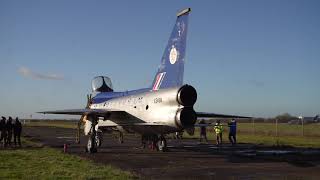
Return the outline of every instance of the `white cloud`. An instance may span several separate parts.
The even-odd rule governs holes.
[[[63,80],[64,78],[64,76],[63,75],[51,74],[43,74],[34,72],[28,68],[26,67],[21,67],[18,69],[18,73],[24,77],[30,78],[33,79],[37,79],[54,80]]]

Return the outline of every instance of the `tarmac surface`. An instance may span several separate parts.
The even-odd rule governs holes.
[[[92,154],[85,153],[86,137],[81,136],[81,144],[75,144],[75,138],[76,130],[72,129],[51,127],[24,127],[23,132],[24,136],[43,145],[63,150],[64,144],[68,144],[68,153],[80,156],[86,159],[90,159],[97,163],[109,165],[132,172],[142,179],[242,179],[320,179],[320,149],[301,149],[288,147],[284,148],[262,147],[249,144],[240,144],[234,147],[227,144],[217,148],[214,144],[199,144],[197,139],[187,139],[179,140],[167,138],[169,148],[169,152],[159,152],[154,150],[141,148],[140,136],[134,135],[128,135],[124,137],[124,143],[120,144],[114,135],[105,134],[103,138],[102,146],[98,149],[98,153]]]

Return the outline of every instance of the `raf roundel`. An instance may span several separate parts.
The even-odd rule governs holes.
[[[178,54],[179,56],[178,52],[174,46],[173,45],[170,51],[169,58],[171,64],[175,64],[178,58]]]

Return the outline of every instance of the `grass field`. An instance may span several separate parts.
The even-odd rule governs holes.
[[[250,143],[259,145],[278,146],[286,146],[301,147],[320,148],[320,138],[318,137],[310,137],[288,136],[283,136],[279,137],[263,135],[242,134],[238,133],[237,136],[237,142],[240,143]],[[200,131],[196,130],[195,135],[191,136],[186,133],[184,133],[183,137],[186,138],[193,138],[198,140],[199,138],[199,132]],[[215,144],[215,134],[211,132],[208,132],[207,135],[208,139],[211,143]],[[229,143],[228,137],[228,133],[224,131],[223,136],[223,143]]]
[[[75,121],[71,120],[72,121],[62,120],[31,120],[27,120],[25,124],[23,125],[28,126],[43,126],[56,127],[67,128],[71,128],[76,129],[77,127],[77,123],[79,122]]]
[[[238,143],[249,143],[262,145],[275,146],[286,146],[301,147],[320,148],[320,137],[318,128],[320,127],[318,124],[310,124],[305,127],[305,136],[302,136],[301,129],[300,125],[296,125],[278,124],[278,136],[276,136],[275,124],[263,123],[255,124],[254,132],[250,123],[239,123],[238,127],[237,138]],[[208,127],[207,130],[207,135],[208,139],[211,143],[215,143],[215,134],[212,127]],[[185,132],[183,137],[188,138],[192,138],[199,139],[199,130],[197,127],[193,136],[191,136],[186,133]],[[225,128],[223,135],[223,143],[229,143],[228,136],[228,128]]]
[[[7,149],[5,150],[0,148],[0,179],[133,179],[136,177],[128,172],[122,171],[118,169],[114,168],[110,166],[99,165],[95,164],[89,160],[82,159],[77,156],[66,154],[54,149],[45,147],[41,147],[33,143],[24,141],[26,148],[12,149]]]
[[[256,124],[248,123],[238,123],[238,133],[247,133],[265,135],[272,136],[276,136],[277,132],[275,131],[278,131],[278,136],[303,136],[301,135],[315,137],[320,137],[320,130],[319,132],[320,125],[319,123],[307,124],[303,125],[305,126],[299,125],[292,125],[285,123],[278,123],[278,126],[274,123],[254,123]]]

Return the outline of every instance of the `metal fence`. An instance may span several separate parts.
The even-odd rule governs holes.
[[[285,136],[293,136],[320,137],[320,130],[319,132],[320,124],[318,123],[306,123],[302,121],[301,123],[297,123],[293,124],[289,123],[279,123],[277,119],[273,120],[274,121],[262,122],[258,122],[254,119],[252,119],[251,122],[241,123],[238,122],[238,129],[239,133],[251,133],[254,135],[259,135],[259,134],[272,136],[276,137]]]

